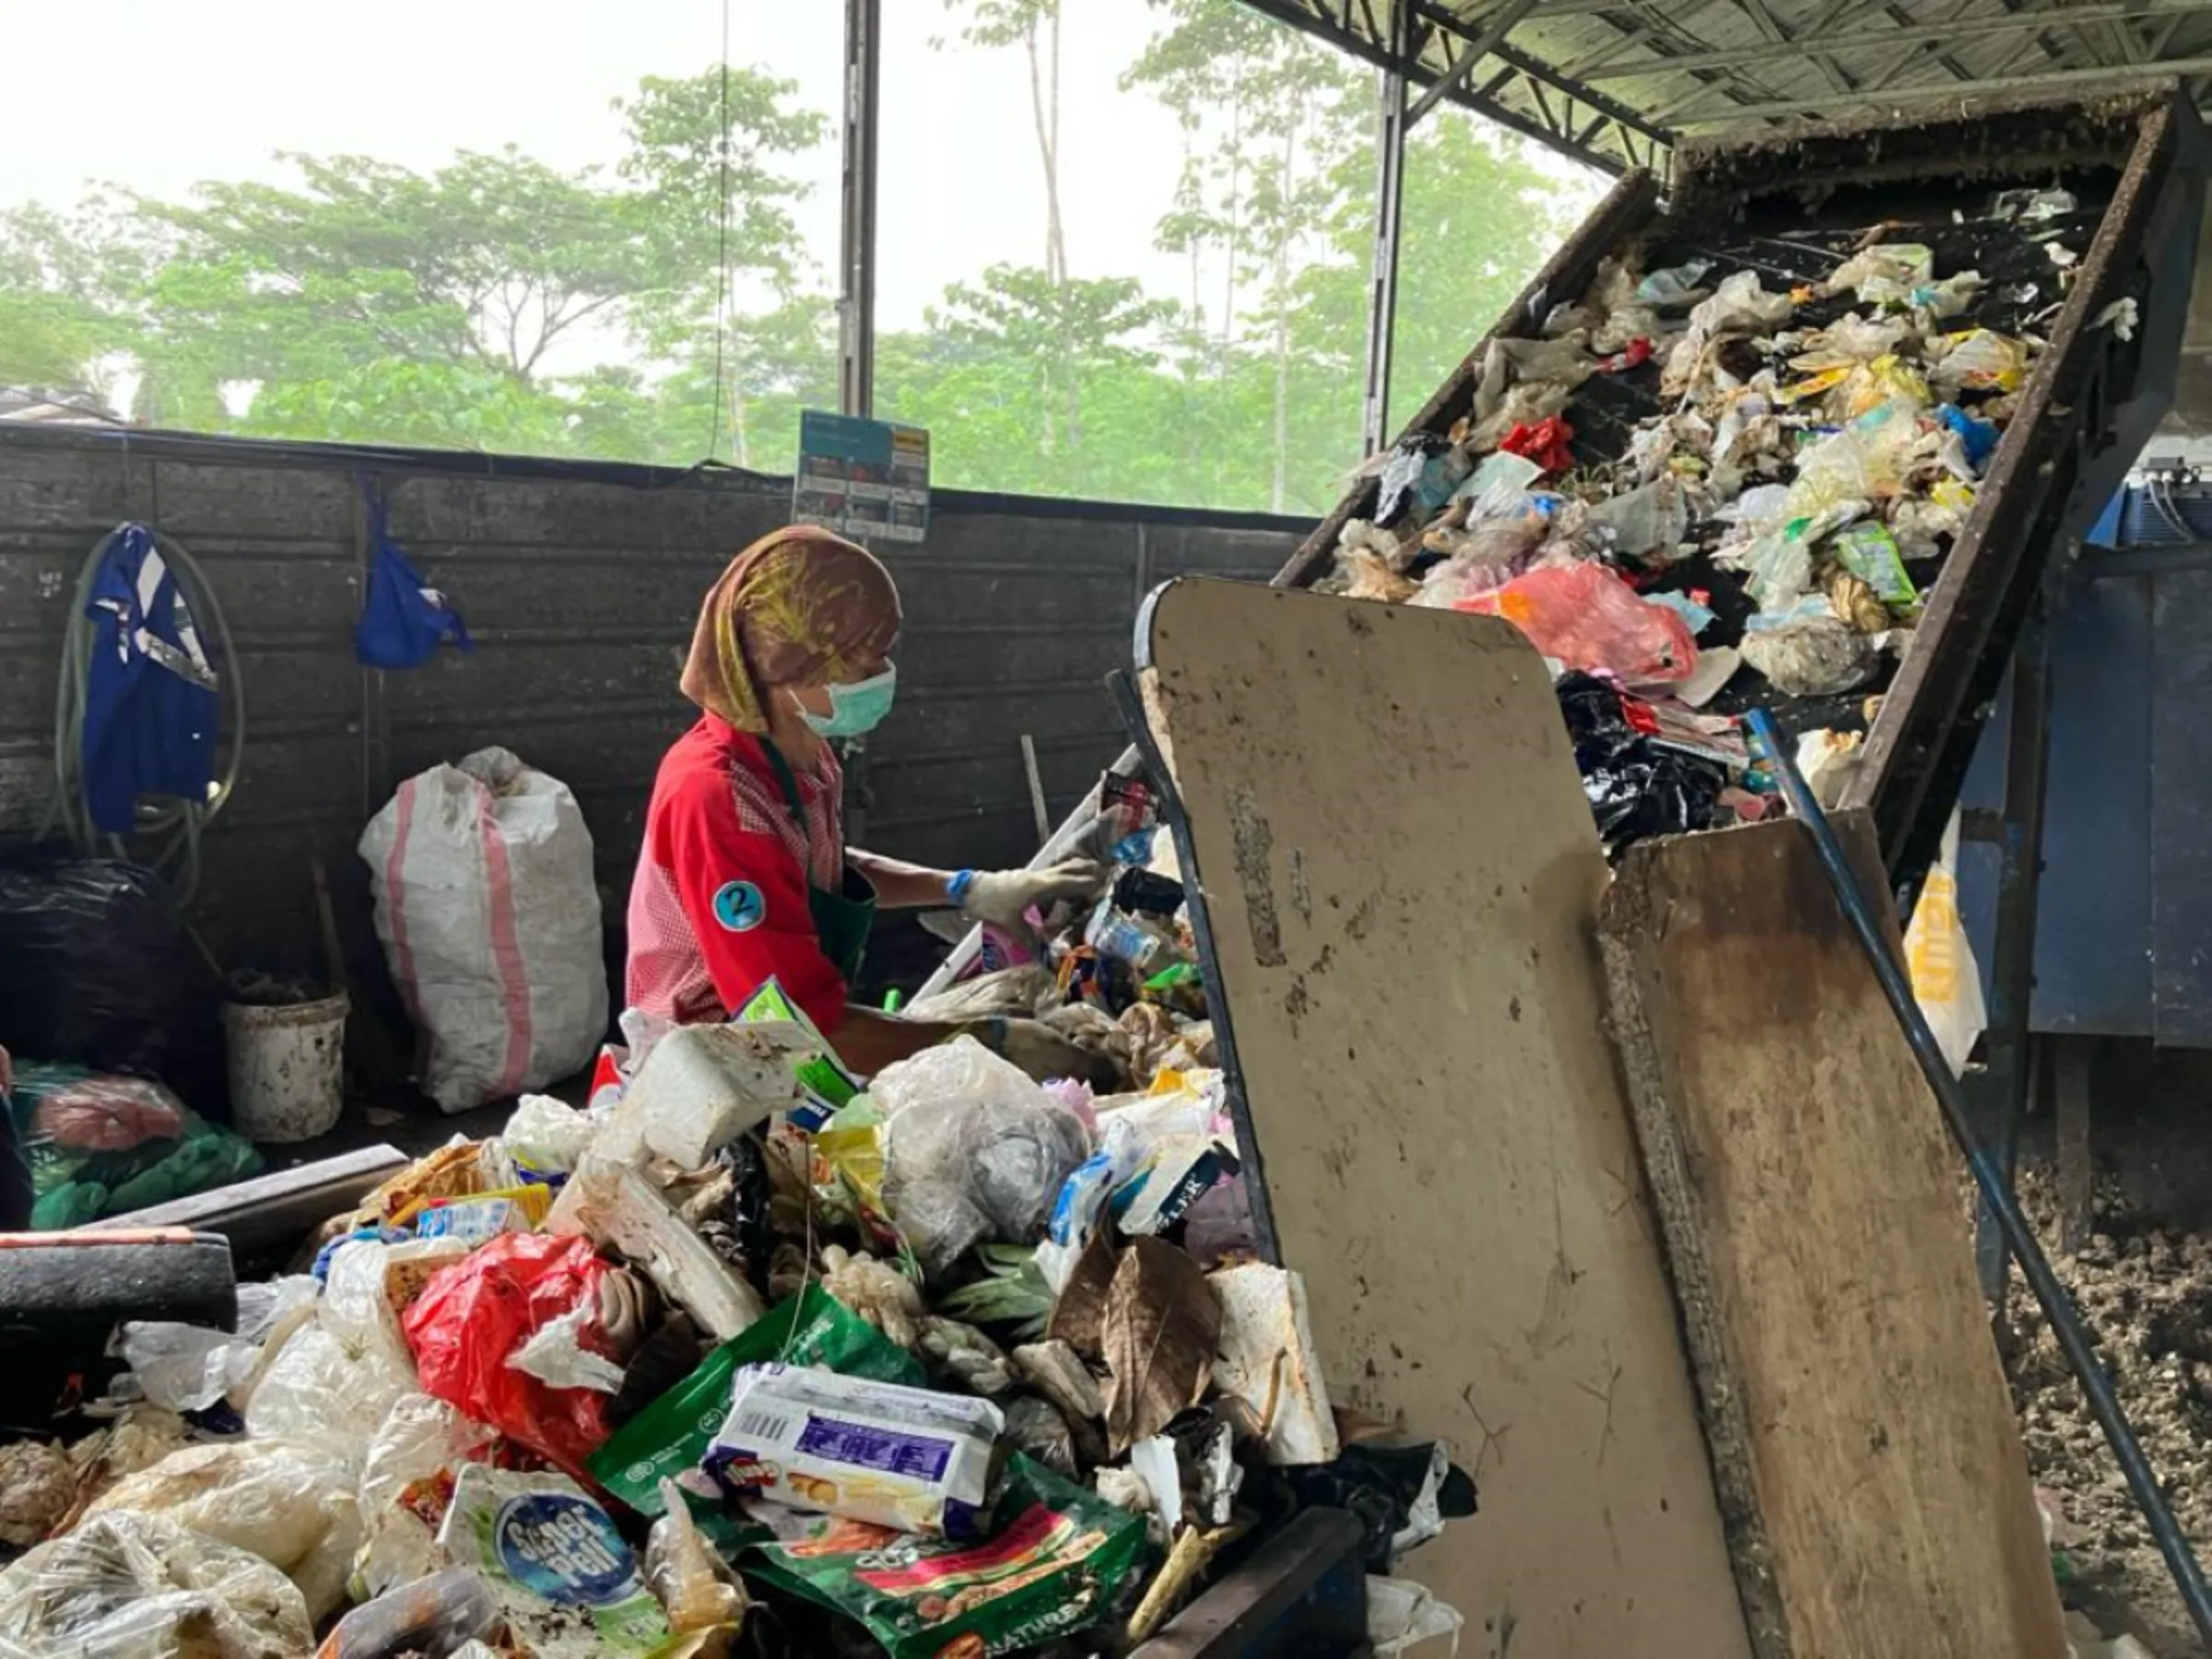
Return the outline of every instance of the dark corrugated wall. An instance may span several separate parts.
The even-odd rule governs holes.
[[[34,830],[46,801],[55,672],[67,602],[88,551],[116,523],[137,518],[180,539],[204,566],[229,620],[247,687],[248,735],[239,794],[208,836],[196,923],[221,960],[305,971],[317,964],[310,855],[320,851],[333,877],[349,957],[371,953],[366,877],[352,849],[362,825],[406,775],[496,742],[565,781],[579,795],[594,836],[609,924],[619,926],[649,786],[661,751],[690,719],[675,684],[699,597],[733,550],[786,518],[788,482],[729,470],[682,472],[152,436],[0,429],[0,838]],[[1019,738],[1034,739],[1053,817],[1066,811],[1124,744],[1101,677],[1126,659],[1137,597],[1157,582],[1192,571],[1266,580],[1309,527],[1301,523],[944,492],[935,497],[931,540],[890,558],[907,606],[899,705],[856,770],[866,843],[895,855],[944,865],[1020,863],[1035,845]],[[454,596],[479,647],[402,675],[365,672],[351,653],[366,547],[362,480],[373,477],[390,503],[390,525],[426,580]]]

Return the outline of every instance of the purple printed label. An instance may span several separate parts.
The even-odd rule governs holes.
[[[794,1448],[799,1453],[830,1461],[924,1481],[939,1480],[949,1460],[952,1446],[943,1440],[907,1434],[869,1424],[852,1422],[811,1413]]]

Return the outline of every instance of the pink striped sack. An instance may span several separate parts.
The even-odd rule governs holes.
[[[606,1032],[608,1002],[592,838],[568,786],[494,746],[409,778],[364,830],[358,849],[371,871],[376,926],[392,975],[429,1051],[419,1086],[448,1113],[549,1085],[587,1066]]]

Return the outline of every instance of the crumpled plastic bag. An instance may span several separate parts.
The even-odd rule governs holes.
[[[880,1072],[870,1088],[870,1098],[884,1113],[885,1204],[927,1273],[940,1274],[973,1245],[988,1238],[1026,1244],[1039,1238],[1062,1183],[1090,1150],[1083,1122],[1015,1066],[968,1038],[924,1051]]]
[[[1755,272],[1739,270],[1724,279],[1710,298],[1698,304],[1690,312],[1690,335],[1701,342],[1728,335],[1758,335],[1777,327],[1789,320],[1795,307],[1788,292],[1771,293],[1763,289]]]
[[[0,1659],[298,1659],[314,1649],[313,1621],[300,1592],[283,1573],[257,1556],[157,1515],[121,1512],[95,1515],[67,1535],[34,1548],[0,1574]]]
[[[1647,603],[1606,567],[1591,561],[1564,566],[1539,566],[1514,579],[1494,593],[1464,601],[1453,608],[1476,614],[1500,616],[1513,623],[1540,653],[1575,669],[1608,671],[1621,679],[1641,683],[1681,680],[1694,670],[1698,652],[1682,616],[1668,607]]]
[[[119,1481],[88,1508],[88,1519],[127,1512],[158,1517],[253,1554],[284,1572],[297,1587],[312,1617],[320,1619],[344,1602],[347,1580],[363,1531],[353,1478],[343,1455],[313,1444],[288,1441],[251,1439],[182,1448],[151,1467]]]
[[[1624,557],[1636,558],[1658,551],[1671,551],[1684,538],[1690,517],[1680,482],[1669,475],[1592,505],[1588,520],[1612,533],[1616,551]]]
[[[341,1245],[330,1264],[335,1291],[328,1287],[312,1321],[300,1324],[269,1353],[266,1348],[242,1413],[249,1433],[257,1437],[288,1437],[358,1453],[382,1420],[395,1398],[415,1387],[414,1365],[393,1321],[382,1287],[385,1245],[358,1239]]]
[[[599,1126],[598,1122],[557,1099],[544,1095],[523,1094],[499,1138],[524,1178],[543,1179],[571,1172],[593,1142]]]
[[[301,1302],[312,1302],[320,1291],[314,1280],[307,1276],[293,1276],[276,1280],[238,1285],[238,1330],[229,1333],[175,1322],[128,1322],[122,1327],[116,1347],[135,1376],[145,1398],[156,1406],[179,1412],[203,1410],[228,1397],[237,1398],[260,1364],[264,1343],[284,1314]]]
[[[1858,252],[1836,269],[1826,286],[1831,294],[1853,289],[1861,302],[1875,304],[1908,301],[1915,288],[1932,281],[1934,254],[1929,245],[1908,242],[1880,242]]]
[[[1780,693],[1792,697],[1824,696],[1849,690],[1864,683],[1873,671],[1878,654],[1869,637],[1830,613],[1746,633],[1740,647],[1744,662],[1765,676]]]
[[[1920,437],[1919,408],[1908,400],[1895,399],[1877,405],[1799,453],[1796,477],[1789,488],[1784,517],[1789,521],[1809,519],[1844,500],[1870,501],[1894,497],[1901,491],[1912,451]]]
[[[421,1391],[448,1403],[582,1477],[585,1457],[606,1438],[606,1395],[588,1388],[553,1388],[509,1362],[537,1331],[578,1308],[594,1306],[614,1268],[596,1255],[588,1239],[517,1232],[500,1235],[433,1277],[405,1315],[405,1332],[417,1361]],[[597,1349],[608,1347],[603,1332],[587,1323],[582,1339]]]
[[[1975,329],[1946,336],[1944,353],[1933,365],[1930,377],[1934,386],[1947,397],[1955,398],[1961,391],[2017,391],[2025,381],[2029,368],[2028,348],[2022,341],[1984,329]]]
[[[491,1430],[474,1422],[448,1404],[421,1394],[408,1394],[396,1401],[367,1449],[358,1491],[365,1533],[354,1560],[350,1588],[356,1601],[366,1601],[396,1586],[429,1575],[443,1564],[436,1541],[456,1467],[485,1453],[498,1439]]]

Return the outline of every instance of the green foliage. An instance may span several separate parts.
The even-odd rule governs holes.
[[[791,466],[801,408],[833,406],[836,319],[828,276],[803,251],[794,215],[806,195],[796,162],[833,138],[828,117],[799,105],[795,85],[752,67],[644,81],[618,104],[624,147],[607,165],[563,171],[511,147],[420,171],[368,157],[287,155],[287,182],[209,182],[180,202],[98,188],[65,215],[35,206],[0,212],[0,382],[109,392],[126,368],[137,382],[131,414],[150,424],[260,435],[686,464],[708,453],[771,472]],[[936,481],[947,486],[1311,513],[1326,511],[1356,461],[1372,212],[1374,86],[1370,74],[1231,0],[1148,0],[1155,28],[1122,84],[1160,102],[1182,129],[1185,159],[1156,242],[1188,260],[1189,289],[1169,299],[1122,275],[1071,275],[1060,226],[1059,43],[1065,0],[946,0],[966,41],[1007,53],[1006,96],[1029,100],[1047,190],[1040,265],[998,265],[947,288],[919,327],[878,338],[880,412],[931,428]],[[1516,142],[1441,110],[1418,133],[1409,154],[1393,412],[1403,419],[1518,289],[1582,206],[1530,163]]]

